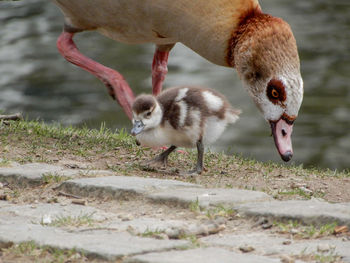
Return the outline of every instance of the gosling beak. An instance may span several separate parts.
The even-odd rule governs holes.
[[[287,162],[292,159],[293,153],[291,136],[293,128],[293,124],[291,123],[287,123],[285,119],[281,119],[277,121],[270,121],[270,122],[272,133],[276,147],[283,161]]]
[[[138,120],[135,120],[133,124],[133,129],[132,127],[131,133],[134,137],[135,136],[143,131],[143,130],[145,126],[142,121]]]

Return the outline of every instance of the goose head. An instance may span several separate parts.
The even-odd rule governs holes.
[[[243,21],[237,32],[237,43],[234,48],[234,64],[240,77],[243,81],[248,92],[266,120],[270,123],[273,137],[278,151],[281,157],[285,161],[289,161],[293,155],[291,136],[293,127],[293,122],[297,117],[303,96],[303,83],[300,71],[300,65],[296,43],[292,32],[288,24],[281,19],[262,13],[255,13]]]
[[[133,127],[130,133],[135,136],[142,132],[142,131],[146,131],[157,127],[161,123],[162,117],[162,110],[159,104],[154,96],[150,95],[140,95],[134,100],[132,107],[133,118],[132,123],[133,123]]]

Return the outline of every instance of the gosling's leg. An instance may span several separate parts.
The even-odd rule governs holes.
[[[199,174],[201,174],[203,170],[203,162],[204,158],[203,160],[204,154],[204,148],[203,144],[201,140],[200,139],[197,143],[197,163],[195,171]]]
[[[154,165],[160,165],[164,167],[168,166],[167,165],[168,159],[169,154],[173,152],[177,147],[173,145],[168,148],[168,149],[164,151],[159,155],[150,161],[148,164],[153,166]]]
[[[193,176],[201,174],[203,170],[203,164],[204,148],[203,144],[201,140],[200,140],[196,143],[197,149],[197,163],[195,169],[192,170],[188,172],[182,173],[183,176]]]

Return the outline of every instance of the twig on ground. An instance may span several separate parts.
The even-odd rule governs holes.
[[[4,121],[12,120],[14,121],[19,120],[23,120],[23,117],[21,113],[14,113],[16,114],[4,115],[0,115],[0,120],[6,120]]]
[[[83,198],[72,194],[64,193],[66,192],[59,191],[58,194],[59,196],[63,196],[71,198],[80,199],[81,199]]]
[[[87,204],[86,200],[82,199],[75,199],[77,200],[72,200],[72,204],[83,205],[85,206]]]

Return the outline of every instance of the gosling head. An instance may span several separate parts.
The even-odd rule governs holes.
[[[291,136],[293,127],[293,122],[297,118],[298,112],[302,102],[303,94],[303,83],[300,71],[300,65],[296,43],[292,32],[288,24],[281,19],[277,18],[259,12],[248,17],[240,27],[241,31],[237,36],[237,43],[234,49],[234,64],[250,95],[266,120],[270,123],[275,144],[280,155],[284,161],[289,161],[293,155]]]
[[[161,122],[162,118],[162,110],[157,101],[155,97],[151,95],[139,95],[135,100],[132,106],[133,120],[132,119],[133,127],[130,133],[135,136],[143,131],[149,130],[154,128],[158,126]]]

